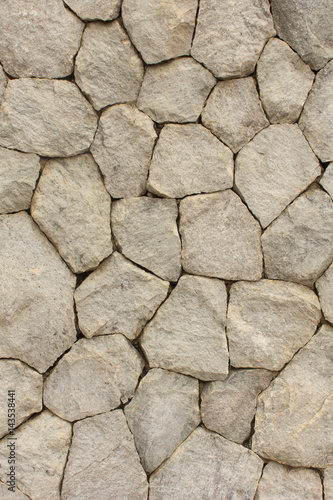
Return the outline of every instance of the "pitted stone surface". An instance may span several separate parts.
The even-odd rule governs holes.
[[[316,288],[318,292],[320,302],[324,316],[326,320],[333,324],[333,263],[325,272],[316,282]]]
[[[64,0],[68,7],[80,17],[83,21],[98,20],[107,21],[112,20],[118,17],[121,3],[121,0]]]
[[[325,190],[331,197],[333,200],[333,162],[327,166],[323,175],[320,181],[319,181],[321,185]]]

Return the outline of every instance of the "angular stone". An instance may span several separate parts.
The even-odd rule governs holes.
[[[259,457],[249,450],[199,426],[186,440],[165,463],[150,477],[150,500],[173,500],[177,498],[184,500],[197,500],[201,499],[210,500],[233,498],[246,499],[253,499],[261,473],[263,463]]]
[[[111,231],[110,222],[111,200],[104,186],[99,170],[91,155],[86,154],[66,159],[57,159],[48,161],[44,168],[32,201],[31,212],[32,217],[46,235],[57,248],[61,256],[75,273],[80,273],[96,268],[100,262],[112,252]]]
[[[259,396],[255,424],[255,433],[252,439],[252,449],[263,457],[296,467],[324,468],[333,463],[333,438],[331,430],[331,425],[333,406],[332,392],[333,388],[333,365],[332,361],[333,331],[331,327],[324,325],[305,347],[301,349],[267,389]]]
[[[198,0],[175,0],[169,1],[151,0],[143,2],[139,0],[124,0],[122,7],[122,14],[125,27],[131,39],[147,64],[154,64],[166,60],[189,54],[191,47],[193,32],[195,25]]]
[[[330,61],[316,76],[314,85],[304,106],[299,122],[300,127],[313,150],[322,162],[327,162],[333,160],[333,115],[332,111],[333,107],[333,61]]]
[[[279,39],[273,38],[266,45],[260,57],[257,67],[257,75],[261,101],[268,117],[271,123],[293,123],[297,121],[302,110],[305,101],[312,86],[313,82],[315,76],[309,67],[302,60],[286,43]]]
[[[40,159],[37,155],[20,153],[0,147],[0,213],[4,213],[17,212],[23,210],[28,210],[30,207],[31,200],[40,171]]]
[[[8,485],[3,482],[0,481],[0,500],[31,500],[28,496],[24,495],[17,487],[17,484],[14,491],[9,491],[8,489]]]
[[[15,391],[15,428],[19,425],[32,414],[42,410],[42,401],[43,379],[42,375],[20,361],[12,359],[0,359],[0,378],[1,382],[0,391],[0,399],[5,403],[8,399],[8,391]],[[0,438],[8,433],[8,414],[10,409],[3,404],[0,408]]]
[[[280,124],[282,125],[272,125],[258,133],[249,144],[245,145],[236,158],[235,167],[235,184],[245,202],[253,214],[257,217],[264,228],[268,226],[286,207],[294,199],[312,183],[321,173],[320,164],[297,125]]]
[[[149,270],[163,279],[171,281],[177,281],[181,271],[181,244],[176,221],[178,216],[178,210],[176,201],[167,199],[157,199],[146,197],[128,198],[114,202],[111,215],[112,232],[121,251],[126,257]]]
[[[64,0],[68,7],[79,16],[82,20],[87,21],[97,20],[108,21],[112,20],[118,17],[120,8],[121,0]]]
[[[262,244],[264,256],[266,274],[267,278],[298,282],[306,285],[311,286],[330,264],[333,259],[333,204],[329,195],[319,189],[315,188],[309,190],[301,195],[289,206],[283,212],[266,230],[262,236]]]
[[[57,364],[45,381],[44,390],[44,404],[54,413],[67,420],[73,421],[108,411],[117,407],[122,403],[126,403],[133,395],[140,375],[144,366],[144,361],[135,349],[123,335],[115,334],[89,339],[80,339],[64,357]]]
[[[95,138],[91,147],[91,151],[103,174],[106,187],[112,197],[117,198],[145,195],[149,164],[157,135],[151,119],[135,107],[125,104],[110,107],[102,113]]]
[[[260,239],[261,234],[260,225],[253,217],[237,195],[230,190],[211,194],[191,196],[181,201],[180,206],[180,232],[182,239],[182,262],[184,270],[188,273],[215,277],[230,280],[259,280],[262,274],[262,255]]]
[[[254,283],[244,282],[238,282],[231,285],[227,321],[227,333],[231,366],[238,367],[265,368],[271,370],[280,370],[293,356],[296,352],[308,342],[315,332],[321,317],[320,303],[315,293],[302,285],[294,283],[266,279]]]
[[[0,103],[6,88],[8,80],[6,75],[1,65],[0,66]]]
[[[331,197],[333,200],[333,162],[327,166],[323,175],[319,182],[321,185],[327,192]]]
[[[225,284],[221,280],[185,275],[180,278],[177,285],[168,298],[145,329],[141,338],[141,345],[147,357],[150,367],[159,367],[182,373],[203,380],[210,380],[225,379],[228,374],[228,351],[225,330],[227,296]]]
[[[193,57],[202,63],[220,79],[224,79],[247,76],[253,72],[260,54],[267,40],[275,33],[268,0],[243,0],[239,2],[232,0],[226,0],[222,2],[218,0],[201,0],[197,25],[191,53]]]
[[[250,436],[252,421],[255,414],[258,394],[269,385],[274,375],[272,372],[265,370],[232,370],[225,381],[215,381],[206,383],[201,393],[201,412],[203,423],[207,429],[214,431],[235,442],[241,444]]]
[[[333,263],[325,272],[316,282],[316,288],[318,292],[320,302],[324,316],[326,320],[333,324]]]
[[[54,0],[50,2],[46,0],[7,0],[0,5],[0,60],[6,72],[13,77],[61,78],[70,75],[73,70],[73,60],[79,48],[84,25],[74,14],[64,7],[62,0]]]
[[[29,79],[9,80],[0,109],[0,145],[12,149],[16,149],[30,153],[36,153],[42,156],[56,157],[61,156],[71,156],[87,151],[93,139],[97,125],[97,117],[90,105],[84,98],[75,84],[65,80]]]
[[[136,446],[143,466],[149,474],[153,471],[167,458],[173,453],[177,446],[183,442],[188,436],[200,423],[199,398],[199,383],[194,378],[160,369],[153,369],[143,378],[132,400],[126,405],[124,410],[130,429],[134,436]]]
[[[333,467],[330,467],[324,470],[324,486],[325,500],[333,500]]]
[[[16,452],[17,460],[15,465],[16,469],[16,483],[18,488],[32,499],[37,500],[60,500],[60,488],[64,469],[71,440],[72,428],[71,424],[63,420],[46,410],[32,419],[21,425],[15,432],[15,436],[17,440]],[[1,463],[7,463],[8,455],[8,442],[6,437],[0,443],[0,457]],[[6,473],[8,472],[6,468],[0,468],[0,476],[2,481],[7,481]]]
[[[175,198],[182,198],[188,195],[204,192],[213,192],[233,187],[233,154],[229,149],[200,124],[188,124],[184,125],[170,124],[163,127],[156,145],[149,171],[148,190],[157,195]]]
[[[41,232],[38,227],[25,212],[11,215],[4,215],[0,217],[0,260],[1,264],[0,283],[1,306],[0,313],[0,358],[18,358],[41,372],[46,371],[56,360],[60,355],[72,345],[76,337],[74,322],[73,297],[76,280],[74,276],[60,257],[53,246]]]
[[[80,49],[75,61],[75,81],[91,103],[98,110],[112,104],[135,101],[138,95],[142,81],[144,70],[143,64],[131,43],[126,33],[117,20],[112,23],[105,23],[97,22],[88,24],[84,32]]]
[[[236,79],[219,82],[214,89],[207,102],[202,114],[202,123],[214,133],[217,137],[231,148],[235,154],[246,144],[261,130],[269,125],[269,123],[263,111],[256,88],[254,78],[250,77],[248,78]]]
[[[128,428],[124,414],[120,409],[74,423],[73,440],[65,472],[61,500],[81,500],[96,497],[97,490],[99,500],[116,500],[125,499],[146,500],[148,491],[147,479],[140,462],[134,443],[133,437]]]
[[[315,9],[311,0],[293,0],[292,2],[288,0],[272,0],[272,10],[274,21],[279,37],[286,41],[302,58],[312,69],[317,70],[323,67],[333,56],[333,36],[331,22],[333,14],[333,8],[332,3],[325,0],[316,0]]]
[[[142,270],[130,262],[121,255],[115,252],[107,259],[90,275],[83,282],[77,289],[75,293],[75,300],[78,313],[79,326],[83,334],[88,337],[113,333],[122,333],[130,339],[135,338],[149,319],[153,316],[156,310],[166,297],[169,287],[169,283],[162,280],[153,275]]]
[[[199,117],[202,111],[205,101],[216,81],[212,74],[197,62],[189,57],[183,57],[155,66],[151,66],[147,67],[138,99],[138,108],[146,113],[156,122],[195,122]]]

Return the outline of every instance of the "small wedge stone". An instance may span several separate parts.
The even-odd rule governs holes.
[[[0,66],[0,102],[5,91],[8,81],[7,77],[1,65]]]
[[[320,181],[319,181],[321,185],[327,192],[331,197],[333,200],[333,162],[327,166],[323,176],[322,177]]]
[[[330,467],[324,470],[324,486],[325,500],[333,500],[333,467]]]
[[[121,0],[64,0],[68,7],[79,16],[82,20],[87,21],[96,20],[109,21],[114,19],[118,17],[120,9]]]
[[[333,324],[333,263],[325,272],[316,282],[316,288],[318,292],[320,301],[324,316],[326,320]]]

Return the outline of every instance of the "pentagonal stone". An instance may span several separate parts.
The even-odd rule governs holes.
[[[165,63],[160,65],[147,67],[138,99],[138,108],[146,113],[156,122],[193,122],[198,119],[202,111],[205,101],[216,81],[212,74],[206,69],[190,57],[183,57]]]
[[[261,473],[263,463],[259,457],[249,450],[199,426],[174,453],[150,478],[150,492],[149,499],[154,500],[173,500],[178,497],[184,500],[197,500],[201,499],[210,500],[233,498],[252,499],[254,496]]]
[[[321,317],[320,305],[316,294],[308,288],[298,284],[274,280],[262,280],[255,283],[243,282],[236,283],[231,286],[228,310],[227,333],[229,345],[230,362],[232,366],[239,367],[264,368],[271,370],[280,370],[293,356],[297,351],[307,343],[315,332]]]
[[[328,467],[328,468],[324,470],[324,486],[325,500],[332,500],[333,498],[333,467]]]
[[[312,286],[314,282],[325,270],[333,260],[333,206],[331,198],[324,191],[314,188],[302,194],[289,206],[283,212],[266,230],[262,236],[262,242],[265,264],[266,277],[273,279],[279,279],[289,281],[295,281],[307,285]]]
[[[115,253],[106,260],[76,289],[75,300],[78,313],[79,326],[84,335],[88,337],[112,333],[122,333],[130,339],[135,338],[140,332],[143,327],[166,297],[169,287],[169,283],[162,280],[151,274],[144,271],[131,263],[120,254]]]
[[[253,77],[224,81],[217,84],[209,98],[202,114],[202,122],[208,128],[222,141],[226,144],[236,153],[246,144],[261,130],[269,125],[269,123],[263,111],[256,88],[255,82]]]
[[[37,155],[20,153],[0,147],[0,213],[4,213],[17,212],[23,210],[28,210],[30,207],[31,200],[40,171],[40,159]]]
[[[143,63],[137,54],[128,37],[118,21],[111,23],[105,23],[97,22],[88,24],[84,32],[80,49],[75,61],[75,81],[97,111],[110,104],[135,101],[139,92],[144,72]]]
[[[7,77],[1,65],[0,66],[0,103],[2,98],[2,97],[6,88],[8,81]]]
[[[61,497],[62,500],[79,500],[96,497],[96,490],[100,500],[114,500],[125,499],[146,500],[148,491],[147,479],[135,448],[133,437],[128,428],[124,414],[120,409],[74,423],[73,441],[65,471]]]
[[[233,187],[233,155],[229,148],[222,143],[200,124],[188,124],[184,125],[170,124],[163,127],[156,145],[150,167],[147,187],[149,191],[160,196],[165,196],[173,198],[181,198],[187,195],[205,192],[213,192]]]
[[[60,355],[72,345],[76,337],[74,322],[73,296],[76,280],[74,276],[60,257],[53,246],[41,232],[38,227],[25,212],[11,215],[4,215],[0,217],[0,255],[1,267],[0,290],[1,301],[0,312],[0,326],[1,330],[0,345],[1,358],[18,358],[41,372],[46,371],[56,360]]]
[[[252,421],[255,413],[257,402],[257,397],[260,392],[268,386],[274,375],[272,372],[265,370],[232,370],[225,381],[215,381],[206,383],[201,393],[201,413],[203,422],[206,428],[216,432],[233,441],[241,444],[250,436]]]
[[[225,379],[228,373],[228,353],[225,329],[227,298],[225,283],[219,280],[186,275],[181,277],[176,287],[145,329],[141,339],[141,345],[148,359],[150,367],[159,367],[168,369],[205,380]]]
[[[120,8],[121,0],[64,0],[71,10],[77,14],[81,19],[85,21],[98,20],[107,21],[112,20],[118,17]]]
[[[325,319],[333,324],[333,263],[325,272],[316,282],[316,288],[318,292],[319,296],[320,303],[322,308]]]
[[[71,442],[72,428],[71,424],[45,410],[34,418],[21,425],[15,432],[15,449],[16,455],[15,472],[17,488],[31,498],[35,500],[60,500],[60,489],[69,447]],[[0,457],[1,463],[7,463],[9,451],[7,437],[0,441]],[[3,482],[7,481],[6,474],[9,470],[5,467],[0,469],[0,477]]]
[[[260,238],[261,234],[260,225],[252,216],[239,197],[231,189],[221,192],[204,195],[198,195],[185,198],[180,204],[180,232],[182,239],[182,261],[184,269],[188,273],[222,278],[229,280],[259,280],[262,273],[262,256]]]
[[[273,125],[262,131],[238,153],[235,164],[235,185],[253,214],[257,217],[263,227],[267,227],[282,211],[297,196],[321,174],[320,164],[297,125]]]
[[[96,268],[100,262],[112,252],[111,232],[110,223],[111,199],[105,188],[98,168],[92,157],[87,154],[65,159],[49,160],[44,168],[32,201],[31,212],[32,217],[42,230],[57,248],[61,256],[76,274]]]
[[[8,391],[14,391],[15,409],[13,413],[15,422],[8,420],[10,408],[3,404],[0,409],[0,438],[8,433],[8,431],[19,425],[32,414],[42,410],[42,402],[43,376],[25,364],[17,360],[9,359],[0,359],[0,377],[1,381],[0,392],[0,399],[5,403],[8,399]],[[13,423],[14,427],[9,427],[7,423]]]
[[[102,172],[106,187],[112,197],[119,198],[133,196],[140,196],[145,194],[149,166],[154,145],[157,136],[151,119],[135,107],[125,104],[113,106],[105,110],[101,116],[98,129],[93,143],[91,147],[91,151]]]
[[[302,110],[304,103],[313,84],[314,75],[310,68],[301,59],[286,43],[274,37],[267,43],[260,57],[257,67],[257,75],[261,101],[268,117],[271,123],[293,123],[297,121]]]
[[[64,80],[30,79],[9,80],[2,102],[0,112],[0,145],[9,148],[51,157],[64,156],[71,156],[87,151],[93,139],[97,125],[97,117],[91,106],[84,98],[74,83]]]
[[[46,0],[8,0],[0,4],[0,59],[6,72],[14,77],[60,78],[70,75],[73,70],[73,60],[79,48],[84,25],[74,14],[64,7],[62,0],[54,0],[50,2]]]
[[[333,406],[332,394],[333,386],[333,365],[332,361],[333,331],[331,327],[324,325],[305,347],[301,349],[272,383],[258,398],[258,406],[255,422],[255,433],[252,439],[252,449],[263,457],[285,464],[298,467],[324,468],[333,463],[333,438],[331,430],[331,425]]]
[[[175,200],[157,199],[146,197],[128,198],[114,202],[111,215],[112,232],[119,247],[124,255],[136,263],[146,268],[163,279],[177,281],[181,271],[181,245],[176,222],[178,215],[177,204]]]
[[[321,185],[328,193],[331,197],[333,200],[333,162],[327,166],[323,176],[322,177],[320,181],[319,181]]]
[[[247,76],[253,72],[260,54],[268,38],[275,35],[275,33],[268,0],[244,0],[240,2],[233,0],[226,0],[222,2],[218,0],[201,0],[200,5],[197,25],[191,55],[214,73],[216,77],[223,79]]]
[[[113,409],[126,402],[132,397],[144,365],[144,361],[135,349],[124,336],[116,334],[114,335],[102,336],[92,339],[80,339],[72,348],[59,362],[46,379],[44,389],[44,404],[54,413],[67,420],[77,420]]]
[[[198,0],[175,0],[169,1],[151,0],[144,2],[137,0],[124,0],[122,7],[122,14],[125,27],[129,34],[134,44],[141,54],[147,64],[153,64],[158,63],[164,60],[175,58],[184,55],[188,55],[190,51],[195,24]]]
[[[315,153],[319,157],[321,161],[326,162],[333,160],[333,61],[331,61],[317,74],[314,85],[304,106],[299,122],[300,127]]]

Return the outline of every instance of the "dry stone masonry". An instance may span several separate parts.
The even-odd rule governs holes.
[[[328,0],[0,0],[0,500],[321,500],[333,499],[333,2]]]

